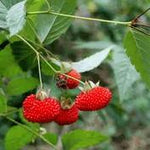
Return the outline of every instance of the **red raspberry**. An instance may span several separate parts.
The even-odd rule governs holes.
[[[76,79],[78,80],[71,79],[73,78],[66,77],[65,75],[59,74],[57,78],[57,85],[59,88],[68,89],[72,89],[76,88],[79,84],[79,81],[76,81],[79,80],[81,80],[81,77],[80,72],[79,74],[76,70],[72,69],[70,72],[66,73],[65,74],[74,78]]]
[[[99,87],[95,87],[90,90],[85,92],[81,92],[77,97],[75,102],[79,110],[86,111],[93,111],[101,109],[107,106],[109,103],[112,97],[112,95],[111,91],[107,88],[98,86]]]
[[[52,121],[55,116],[59,114],[60,110],[60,106],[58,101],[52,98],[45,98],[44,100],[40,100],[35,97],[37,96],[32,94],[26,98],[23,103],[23,113],[25,118],[29,121],[33,122],[46,123]]]
[[[70,109],[65,109],[61,108],[60,113],[58,114],[54,120],[54,121],[60,125],[68,125],[73,123],[77,121],[78,119],[79,111],[77,107],[75,106],[77,105],[73,105]]]

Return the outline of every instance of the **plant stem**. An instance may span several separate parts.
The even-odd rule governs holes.
[[[71,15],[67,14],[59,13],[52,11],[36,11],[34,12],[27,12],[27,15],[31,15],[42,14],[50,14],[58,16],[66,17],[75,19],[79,19],[89,21],[95,21],[97,22],[110,23],[118,25],[117,24],[123,25],[127,25],[127,26],[131,24],[131,22],[125,22],[110,20],[101,19],[95,18],[86,17]]]
[[[54,72],[54,73],[58,73],[60,71],[58,71],[45,59],[41,54],[40,56],[43,60]]]
[[[17,34],[16,36],[22,40],[24,42],[37,54],[39,53],[32,45],[21,36]]]
[[[85,83],[84,82],[73,77],[66,74],[62,73],[61,72],[56,70],[43,56],[34,48],[31,44],[22,37],[19,35],[16,36],[18,37],[23,41],[33,50],[34,50],[35,53],[40,56],[43,60],[54,72],[54,73],[59,74],[61,74],[67,77],[77,81],[84,85]]]
[[[28,45],[35,53],[41,57],[52,70],[56,73],[57,73],[57,69],[56,71],[52,66],[53,65],[50,65],[47,61],[35,48],[27,41],[21,36],[19,35],[15,35],[18,37]]]
[[[43,85],[41,71],[40,58],[39,53],[37,53],[37,55],[38,67],[39,76],[40,84],[40,88],[43,89]]]
[[[51,56],[57,60],[59,59],[55,56],[57,55],[55,55],[49,50],[45,48],[42,44],[42,43],[39,44],[32,41],[28,39],[25,40],[27,40],[31,43],[35,45],[36,46],[41,49],[47,54],[49,53]],[[37,36],[37,35],[36,34],[36,36]],[[49,55],[49,57],[50,57],[50,56]]]
[[[135,20],[139,18],[149,11],[150,9],[149,7],[148,9],[147,9],[139,15],[133,20]]]
[[[82,81],[75,78],[64,73],[62,73],[59,71],[58,71],[52,67],[52,66],[41,54],[41,57],[45,62],[55,73],[64,75],[65,76],[79,82],[84,85],[85,83]]]
[[[52,149],[59,150],[54,146],[56,145],[54,145],[47,140],[46,138],[35,131],[31,129],[27,126],[22,124],[15,120],[7,116],[4,116],[5,118],[14,123],[27,130],[40,138],[45,142],[51,146],[52,147],[54,148]]]

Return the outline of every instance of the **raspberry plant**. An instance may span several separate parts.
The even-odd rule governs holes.
[[[0,0],[0,114],[1,120],[8,122],[8,128],[6,133],[2,140],[4,144],[3,149],[10,150],[18,150],[22,149],[27,145],[34,145],[38,147],[42,141],[46,143],[49,147],[56,150],[60,149],[69,150],[75,150],[92,146],[105,142],[109,142],[109,136],[101,133],[101,131],[91,130],[84,129],[84,119],[89,120],[82,111],[95,111],[90,113],[98,114],[102,113],[100,118],[107,118],[107,113],[112,116],[111,107],[116,109],[112,109],[117,117],[117,110],[120,114],[124,111],[121,105],[123,100],[126,99],[128,91],[137,81],[142,80],[150,88],[150,80],[149,76],[150,72],[150,36],[149,31],[150,25],[148,24],[149,18],[148,14],[149,8],[132,17],[132,19],[125,21],[112,20],[81,16],[76,15],[77,9],[81,3],[77,4],[77,0]],[[80,60],[75,62],[64,57],[65,54],[63,49],[66,45],[65,42],[71,43],[70,39],[63,41],[61,52],[60,56],[54,50],[59,43],[59,39],[63,39],[63,34],[67,36],[67,30],[71,31],[70,26],[74,24],[74,20],[106,25],[109,24],[115,28],[125,28],[126,33],[123,44],[112,42],[87,42],[77,44],[76,49],[101,49],[101,50],[85,58],[80,58]],[[119,94],[117,94],[112,82],[106,83],[100,80],[100,83],[96,83],[96,77],[92,76],[91,80],[86,76],[86,72],[92,71],[101,66],[106,58],[111,67],[114,71],[114,76]],[[67,133],[63,134],[52,133],[48,131],[43,123],[53,124],[58,131],[60,126],[69,125],[76,129]],[[61,148],[57,138],[61,136]],[[77,53],[73,47],[70,53]],[[15,99],[14,104],[11,99]],[[120,101],[115,100],[120,98]]]

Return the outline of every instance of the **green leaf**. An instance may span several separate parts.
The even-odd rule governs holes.
[[[7,101],[5,96],[1,94],[0,95],[0,114],[6,112],[7,110]]]
[[[23,28],[19,34],[29,40],[33,42],[38,43],[40,41],[38,35],[36,34],[36,30],[34,24],[35,22],[36,24],[36,20],[37,16],[36,18],[33,14],[33,16],[26,16],[26,22]],[[44,5],[45,4],[45,0],[27,0],[26,4],[26,8],[27,10],[25,11],[30,12],[39,11]]]
[[[126,50],[127,55],[129,56],[131,61],[133,65],[135,65],[136,70],[139,72],[142,78],[147,84],[150,88],[150,43],[150,37],[142,33],[136,31],[130,30],[127,34],[125,38],[125,42],[124,43]]]
[[[9,7],[11,7],[17,3],[23,0],[1,0],[0,3],[0,28],[5,29],[7,29],[8,26],[7,25],[6,17],[9,9],[11,8]]]
[[[24,0],[1,0],[1,4],[2,2],[4,6],[8,9],[9,9],[14,5]]]
[[[104,49],[107,47],[112,45],[112,43],[107,41],[95,41],[97,42],[94,41],[92,42],[77,42],[75,43],[75,47],[73,48],[78,49],[92,49],[93,51],[93,49],[97,50]]]
[[[43,135],[44,137],[45,138],[51,143],[55,145],[56,145],[58,140],[58,136],[56,134],[52,133],[47,133]]]
[[[76,69],[78,72],[86,72],[91,70],[99,66],[104,60],[108,55],[111,50],[113,46],[111,46],[99,52],[97,52],[97,53],[90,56],[78,62],[73,62],[72,64],[72,68]]]
[[[1,44],[5,41],[7,40],[7,33],[5,31],[1,31],[0,34],[0,44]],[[0,49],[2,49],[1,46]]]
[[[28,144],[34,139],[34,135],[32,133],[25,129],[19,126],[12,126],[14,127],[10,128],[6,135],[5,140],[5,149],[8,150],[19,150],[24,147],[24,146]]]
[[[6,17],[7,23],[7,25],[9,29],[10,33],[11,36],[17,34],[23,27],[25,23],[25,18],[26,14],[25,7],[25,2],[27,1],[24,1],[20,2],[12,6],[9,10]]]
[[[45,44],[49,44],[51,43],[58,38],[61,34],[65,33],[65,32],[68,28],[70,26],[71,22],[72,19],[65,17],[48,14],[38,14],[38,16],[33,17],[30,17],[34,23],[34,26],[38,36],[41,42],[42,42]],[[76,4],[76,0],[52,0],[54,1],[49,1],[51,8],[51,10],[56,11],[54,12],[61,13],[72,14],[75,10]],[[48,9],[46,4],[39,10],[46,10]]]
[[[21,69],[15,61],[14,56],[13,58],[12,52],[10,48],[10,46],[8,46],[2,51],[0,51],[0,74],[6,77],[13,77],[17,75],[22,73],[22,70]]]
[[[8,84],[6,89],[9,95],[20,95],[24,93],[34,89],[38,86],[38,82],[37,79],[36,79],[32,77],[27,77],[29,78],[25,77],[27,78],[23,77],[25,78],[19,78],[11,80]]]
[[[136,71],[134,67],[131,63],[129,59],[126,55],[124,51],[125,50],[119,47],[116,47],[114,51],[113,52],[113,62],[112,66],[114,70],[115,77],[119,92],[120,98],[121,100],[125,100],[123,99],[126,98],[126,95],[128,91],[135,82],[136,81],[139,79],[139,75]]]
[[[4,4],[0,1],[0,28],[6,29],[7,28],[6,17],[7,13],[7,9]]]
[[[16,107],[8,106],[7,104],[7,110],[8,114],[10,112],[18,112],[18,109]]]
[[[33,11],[39,11],[39,8],[40,10],[43,6],[44,8],[44,4],[47,9],[47,4],[45,2],[47,1],[43,0],[27,0],[26,5],[27,10],[28,12]]]
[[[36,55],[34,51],[26,44],[24,42],[18,41],[11,44],[11,46],[12,50],[16,60],[22,68],[22,69],[26,71],[31,69],[34,68],[37,63]]]
[[[99,144],[109,139],[107,138],[109,137],[107,137],[103,135],[98,132],[94,131],[88,131],[77,129],[79,130],[75,130],[70,132],[66,134],[62,137],[63,146],[65,150],[77,150],[82,148],[86,148],[91,146]]]

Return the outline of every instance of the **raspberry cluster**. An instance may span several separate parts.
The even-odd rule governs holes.
[[[25,99],[23,103],[23,112],[24,116],[28,121],[42,123],[47,123],[53,121],[60,125],[68,125],[78,121],[79,111],[94,111],[102,109],[106,107],[109,103],[112,97],[112,95],[111,91],[107,88],[96,85],[91,85],[82,89],[81,93],[79,93],[76,97],[74,102],[72,104],[68,99],[61,101],[55,98],[49,97],[45,92],[41,91],[39,91],[36,95],[32,94]],[[77,71],[72,69],[71,71],[66,73],[67,74],[58,74],[57,78],[57,82],[56,84],[59,88],[68,89],[72,89],[76,88],[79,84],[81,79],[81,75]]]

